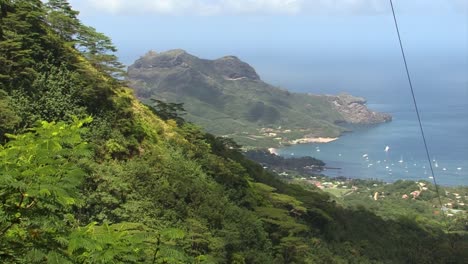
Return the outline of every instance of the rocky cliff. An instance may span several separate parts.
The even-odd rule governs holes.
[[[373,124],[385,122],[388,122],[392,120],[392,116],[388,114],[384,113],[376,112],[369,109],[366,105],[367,102],[365,98],[353,96],[348,94],[343,93],[336,96],[326,96],[327,100],[329,100],[333,106],[344,118],[345,122],[353,124]]]

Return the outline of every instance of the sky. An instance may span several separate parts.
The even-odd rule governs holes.
[[[111,37],[118,48],[121,61],[128,65],[150,50],[160,52],[172,49],[181,48],[198,57],[212,59],[228,55],[235,55],[252,65],[267,82],[293,90],[325,93],[361,89],[363,95],[373,97],[373,87],[403,84],[401,58],[389,2],[385,0],[98,0],[70,0],[71,5],[80,12],[80,20]],[[458,89],[468,100],[468,0],[393,0],[410,66],[417,80],[422,86],[436,81]]]

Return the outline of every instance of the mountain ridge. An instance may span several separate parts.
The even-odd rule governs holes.
[[[212,60],[202,59],[179,49],[159,53],[151,51],[141,57],[128,67],[128,81],[138,97],[144,102],[149,103],[149,98],[154,97],[169,102],[183,103],[188,112],[187,119],[206,128],[208,132],[223,136],[230,136],[245,146],[276,146],[285,145],[305,136],[336,137],[348,129],[342,124],[374,124],[391,121],[391,115],[371,111],[367,108],[365,99],[344,94],[335,96],[294,93],[274,86],[264,82],[252,66],[235,56],[226,56]],[[261,132],[266,128],[280,128],[293,131],[293,133],[283,133],[272,137],[266,136]]]
[[[238,145],[230,139],[215,136],[190,123],[166,118],[177,113],[144,106],[120,78],[121,68],[114,53],[116,49],[108,37],[81,23],[67,1],[7,0],[0,3],[0,62],[7,67],[0,67],[0,241],[0,263],[259,263],[461,263],[467,256],[466,221],[462,218],[446,233],[440,209],[428,208],[429,218],[414,215],[419,209],[389,219],[377,215],[360,206],[352,207],[344,206],[333,196],[315,188],[285,183],[279,175],[244,157]],[[368,192],[362,191],[363,198],[367,200]],[[424,192],[418,200],[431,192]]]

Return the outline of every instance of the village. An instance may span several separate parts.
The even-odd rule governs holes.
[[[413,200],[429,202],[433,204],[432,208],[440,208],[437,199],[434,199],[436,194],[434,188],[430,183],[423,181],[400,181],[396,183],[388,183],[375,180],[355,179],[348,179],[343,177],[337,178],[332,178],[322,175],[308,176],[300,175],[298,176],[296,172],[290,171],[276,172],[282,177],[292,183],[301,185],[311,189],[316,188],[331,194],[337,198],[344,199],[348,196],[355,195],[365,195],[369,202],[388,199]],[[444,187],[444,195],[442,195],[442,209],[447,217],[453,217],[457,215],[466,215],[468,212],[467,200],[468,202],[468,189],[465,187]],[[393,187],[400,182],[405,183],[405,187],[400,189]]]

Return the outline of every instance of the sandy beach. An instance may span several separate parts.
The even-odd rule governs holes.
[[[293,144],[297,144],[314,143],[328,143],[336,140],[339,138],[323,137],[304,137],[306,138],[297,139],[292,141],[291,143]]]
[[[293,140],[289,143],[294,145],[297,144],[318,143],[328,143],[336,140],[340,138],[336,137],[336,138],[327,137],[304,137],[306,138],[295,139],[297,140]],[[278,149],[274,148],[268,148],[268,151],[272,154],[279,155],[278,153]]]

